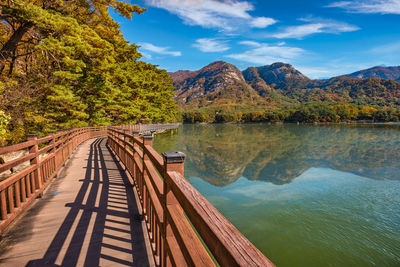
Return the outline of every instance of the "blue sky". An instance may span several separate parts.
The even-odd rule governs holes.
[[[140,45],[139,51],[143,54],[143,60],[155,64],[168,71],[187,70],[196,70],[216,60],[223,60],[233,64],[242,70],[249,66],[258,66],[270,64],[278,61],[291,64],[311,78],[324,78],[348,73],[378,65],[395,66],[400,65],[400,0],[362,0],[346,1],[324,0],[317,1],[313,0],[183,0],[132,0],[132,3],[149,9],[144,13],[133,17],[132,21],[113,15],[120,24],[125,38],[131,42]]]

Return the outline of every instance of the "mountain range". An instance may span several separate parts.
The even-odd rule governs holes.
[[[176,100],[182,105],[190,108],[216,105],[228,103],[278,104],[291,103],[301,103],[313,101],[340,102],[356,102],[370,104],[400,104],[400,67],[383,67],[379,66],[349,74],[322,80],[312,80],[291,65],[279,62],[259,67],[250,67],[242,71],[233,65],[223,61],[216,61],[196,71],[178,71],[170,74],[173,79],[176,90]]]
[[[381,66],[378,66],[355,72],[344,76],[352,78],[379,78],[392,80],[400,82],[400,66],[385,67]]]

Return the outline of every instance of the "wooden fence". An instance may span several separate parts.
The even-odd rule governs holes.
[[[14,145],[0,148],[0,156],[12,152],[28,149],[29,153],[18,158],[0,165],[0,173],[11,169],[25,162],[30,162],[29,166],[21,171],[14,174],[0,182],[0,235],[9,224],[24,210],[31,204],[34,199],[41,195],[43,191],[54,177],[78,145],[88,139],[106,135],[106,127],[82,127],[63,131],[56,133],[51,131],[48,136],[38,139],[36,135],[28,135],[28,141]]]
[[[275,266],[256,248],[183,177],[185,155],[180,152],[171,152],[160,155],[152,148],[152,136],[144,136],[140,139],[138,131],[131,133],[129,129],[110,127],[108,131],[108,145],[116,154],[131,176],[131,181],[139,197],[147,227],[156,263],[160,266],[214,266],[218,264],[222,266]]]

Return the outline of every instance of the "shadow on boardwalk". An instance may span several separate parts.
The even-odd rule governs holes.
[[[42,258],[28,261],[27,266],[135,266],[146,266],[150,265],[147,254],[141,218],[129,180],[120,164],[105,143],[106,138],[94,140],[90,147],[85,177],[81,180],[82,184],[74,202],[65,204],[70,209]]]

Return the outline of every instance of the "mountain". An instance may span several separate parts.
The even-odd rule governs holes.
[[[344,75],[344,76],[352,78],[362,78],[360,79],[369,78],[380,78],[392,80],[400,82],[400,66],[385,67],[383,66],[376,66],[371,68],[363,70],[358,71],[350,74]]]
[[[400,83],[394,80],[400,77],[399,67],[376,67],[356,73],[323,80],[312,80],[293,67],[292,65],[278,62],[273,64],[259,67],[250,67],[242,72],[233,65],[222,61],[216,61],[197,71],[180,71],[170,74],[173,79],[176,90],[176,100],[188,110],[195,108],[210,106],[218,107],[224,104],[247,105],[246,109],[263,105],[274,106],[282,104],[290,104],[314,102],[335,102],[373,104],[382,106],[387,104],[400,105]],[[362,78],[371,75],[386,77],[391,79],[380,78],[382,77]],[[395,72],[398,68],[399,74]]]
[[[243,74],[249,83],[253,83],[255,78],[256,80],[260,79],[269,85],[277,89],[287,89],[303,87],[307,85],[311,80],[296,69],[292,65],[279,62],[274,64],[253,68],[255,67],[250,67],[243,72]]]
[[[221,61],[216,61],[197,71],[179,71],[170,74],[174,81],[174,84],[176,88],[176,99],[180,102],[186,103],[195,101],[196,102],[211,102],[217,99],[230,99],[236,101],[251,100],[255,98],[259,98],[259,94],[250,86],[246,82],[241,71],[231,64]]]
[[[258,92],[260,96],[264,96],[265,95],[273,90],[266,82],[265,80],[261,78],[257,68],[253,67],[250,67],[243,71],[244,80],[245,79],[247,83],[251,86]]]
[[[336,77],[327,80],[316,80],[311,82],[306,89],[301,90],[310,97],[308,100],[318,100],[336,102],[356,102],[368,104],[380,104],[384,103],[389,104],[389,103],[399,105],[400,103],[400,83],[392,80],[377,78],[368,78],[364,79],[358,78],[351,78],[344,76]],[[307,101],[299,101],[303,103]],[[311,99],[313,95],[315,98]]]
[[[180,70],[182,71],[173,72],[175,73],[170,73],[170,76],[173,78],[174,82],[181,82],[187,79],[192,78],[197,75],[198,71],[196,72],[197,71]]]

